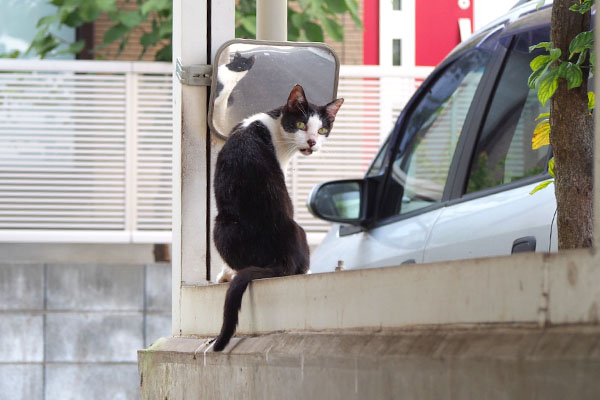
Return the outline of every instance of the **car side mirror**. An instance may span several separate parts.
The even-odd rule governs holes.
[[[295,84],[300,84],[313,104],[327,104],[336,98],[339,72],[339,60],[332,48],[321,43],[274,42],[239,39],[235,39],[224,44],[217,52],[213,67],[211,92],[208,121],[211,131],[226,140],[233,128],[247,117],[257,113],[270,111],[284,104]]]
[[[356,180],[343,180],[326,182],[315,186],[310,194],[308,204],[309,211],[316,217],[327,221],[347,223],[355,225],[360,225],[363,219],[363,209],[362,204],[364,181],[355,179]]]

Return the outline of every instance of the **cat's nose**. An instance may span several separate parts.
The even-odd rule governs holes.
[[[307,143],[311,149],[316,143],[316,141],[312,139],[308,139],[307,142]]]

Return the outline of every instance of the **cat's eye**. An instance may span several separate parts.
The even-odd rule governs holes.
[[[329,131],[325,128],[320,128],[318,131],[319,134],[323,134],[322,135],[327,133]]]
[[[299,120],[296,124],[297,128],[302,130],[306,129],[306,124],[304,122],[300,121]]]

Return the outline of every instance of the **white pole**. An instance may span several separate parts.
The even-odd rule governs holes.
[[[173,86],[173,196],[172,273],[172,332],[174,336],[180,335],[181,329],[190,313],[181,306],[186,303],[182,289],[185,286],[206,285],[209,259],[210,224],[206,222],[215,215],[210,213],[211,202],[209,198],[211,177],[209,162],[213,162],[215,147],[207,131],[208,86],[182,85],[174,75]],[[223,41],[233,38],[234,0],[173,0],[173,62],[180,58],[183,66],[189,66],[195,64],[211,64],[212,54]],[[209,52],[209,25],[211,29],[210,55]]]
[[[256,4],[257,30],[256,38],[259,40],[280,41],[287,41],[287,0],[257,0]]]

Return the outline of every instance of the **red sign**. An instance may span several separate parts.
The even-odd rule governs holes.
[[[436,66],[456,45],[460,43],[459,22],[459,18],[468,18],[471,22],[473,19],[473,9],[472,4],[473,0],[416,0],[415,49],[415,62],[417,66]]]

